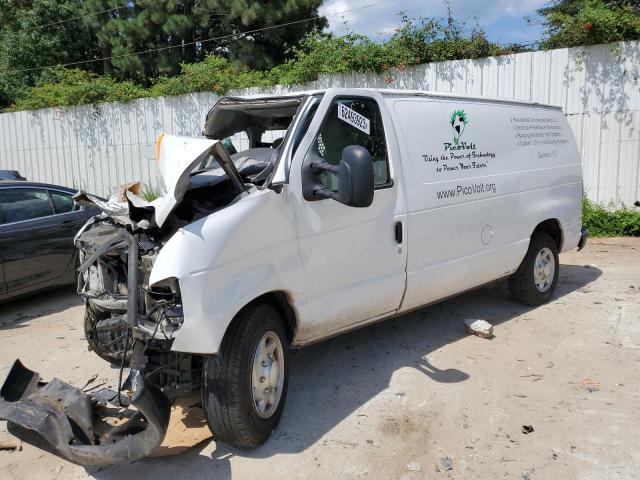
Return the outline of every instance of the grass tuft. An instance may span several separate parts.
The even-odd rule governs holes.
[[[145,185],[145,186],[142,192],[142,196],[147,202],[151,202],[161,196],[161,192],[159,187],[157,186]]]

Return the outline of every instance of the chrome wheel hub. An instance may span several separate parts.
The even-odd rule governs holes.
[[[265,419],[271,417],[275,412],[278,406],[282,394],[284,379],[284,353],[281,341],[275,332],[269,331],[264,334],[257,345],[253,360],[252,375],[252,396],[254,409],[258,416]]]
[[[537,289],[541,292],[546,292],[550,289],[555,277],[555,269],[556,271],[555,260],[553,254],[549,248],[545,247],[540,250],[536,257],[533,270],[534,276],[534,281]]]

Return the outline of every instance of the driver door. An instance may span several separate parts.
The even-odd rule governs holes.
[[[403,234],[406,210],[400,181],[395,180],[401,174],[397,159],[393,162],[385,126],[390,120],[385,119],[377,98],[363,96],[328,98],[326,94],[305,137],[312,143],[303,142],[294,159],[290,175],[291,187],[298,191],[295,205],[299,239],[299,248],[304,274],[306,301],[300,305],[301,320],[297,334],[301,343],[333,334],[396,312],[399,308],[404,293],[406,281],[406,249]],[[320,155],[325,161],[336,165],[340,162],[342,150],[349,145],[360,145],[368,150],[373,159],[375,191],[372,205],[365,208],[349,207],[331,199],[308,201],[302,197],[301,169],[305,156],[311,154]],[[331,173],[323,177],[324,186],[336,190],[338,181]],[[355,116],[345,115],[345,112],[357,112]],[[368,129],[365,121],[359,115],[368,120]]]

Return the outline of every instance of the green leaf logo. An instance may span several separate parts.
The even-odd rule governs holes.
[[[451,126],[454,131],[453,143],[458,146],[459,140],[466,128],[468,121],[466,114],[463,110],[457,110],[452,113],[450,120]]]

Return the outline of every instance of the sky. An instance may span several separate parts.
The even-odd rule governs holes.
[[[446,18],[447,11],[443,0],[325,0],[320,10],[321,14],[325,15],[329,23],[329,30],[337,34],[344,34],[348,29],[356,33],[364,34],[376,39],[380,39],[391,35],[400,22],[399,12],[404,11],[411,17],[425,17]],[[478,24],[485,29],[489,40],[502,43],[530,43],[540,39],[541,33],[539,18],[536,14],[536,10],[549,2],[549,0],[451,0],[453,18],[464,21],[469,27]],[[387,1],[386,3],[339,15],[331,14]],[[533,18],[533,25],[528,24],[524,19],[525,15]]]

